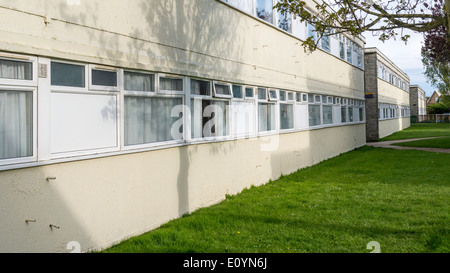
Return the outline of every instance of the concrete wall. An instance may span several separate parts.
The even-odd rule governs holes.
[[[365,144],[365,125],[357,124],[275,135],[269,137],[207,143],[177,145],[133,152],[120,150],[112,155],[102,154],[55,160],[41,159],[38,146],[38,161],[22,166],[15,166],[0,172],[0,220],[0,252],[68,252],[67,244],[72,241],[79,242],[82,251],[106,247],[134,235],[141,234],[185,213],[221,201],[226,194],[234,194],[251,185],[258,185]],[[297,39],[263,22],[216,1],[202,0],[179,1],[135,0],[127,1],[115,0],[77,1],[56,0],[14,1],[0,0],[0,51],[44,57],[50,59],[60,59],[200,77],[211,79],[347,97],[364,100],[364,82],[363,71],[323,51],[306,54]],[[41,89],[37,92],[40,102],[49,90]],[[38,126],[39,136],[47,136],[45,132]],[[40,108],[38,114],[44,112],[49,110]],[[39,144],[51,140],[40,139]],[[50,176],[57,179],[47,181]]]

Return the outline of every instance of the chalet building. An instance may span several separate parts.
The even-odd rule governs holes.
[[[0,215],[0,252],[68,252],[74,244],[82,251],[103,249],[135,235],[144,233],[196,209],[218,203],[228,194],[236,194],[253,185],[257,186],[366,144],[366,122],[377,109],[389,109],[377,124],[377,138],[409,126],[409,78],[376,50],[364,51],[365,39],[331,32],[318,41],[319,50],[306,54],[300,43],[309,36],[318,39],[313,27],[292,16],[273,12],[274,1],[248,0],[239,1],[197,0],[94,0],[43,0],[39,1],[0,1],[0,121],[0,191],[2,195]],[[370,57],[375,55],[375,65],[382,64],[395,74],[394,82],[376,76],[372,86],[365,86],[365,66],[374,71]],[[376,99],[365,99],[370,90]],[[310,0],[311,12],[314,12],[315,3]]]

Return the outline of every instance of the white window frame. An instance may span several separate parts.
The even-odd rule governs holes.
[[[159,78],[157,75],[157,73],[153,73],[145,71],[136,70],[128,69],[121,69],[120,73],[121,75],[121,80],[122,78],[120,89],[123,90],[123,93],[129,95],[140,95],[143,93],[147,94],[149,96],[153,96],[157,95],[158,91],[158,84]],[[152,75],[154,76],[153,91],[143,91],[125,90],[125,72],[136,73],[141,74]]]
[[[279,128],[281,132],[284,132],[295,131],[295,105],[296,101],[295,100],[295,96],[294,92],[285,90],[279,90],[279,92],[280,92],[284,91],[286,95],[286,100],[282,101],[281,99],[281,95],[279,94],[280,99],[279,101],[278,110]],[[292,128],[284,129],[281,128],[281,104],[287,104],[292,106]],[[289,94],[292,94],[294,98],[294,99],[289,100]]]
[[[38,66],[37,57],[17,54],[4,53],[0,52],[0,59],[11,61],[24,62],[31,63],[32,65],[32,80],[26,80],[12,79],[0,78],[0,85],[23,86],[33,86],[33,87],[37,86],[38,80]]]
[[[51,91],[58,91],[79,92],[89,92],[89,88],[90,80],[89,76],[90,70],[89,65],[88,65],[84,63],[80,63],[63,60],[55,59],[51,59],[50,61],[50,65],[48,69],[49,73],[49,79],[50,87]],[[75,87],[59,85],[52,85],[51,82],[51,66],[53,62],[72,65],[80,66],[84,66],[85,68],[84,76],[85,78],[85,86],[83,87]]]
[[[166,95],[184,95],[186,90],[185,82],[186,83],[185,77],[179,75],[162,73],[155,73],[155,83],[155,87],[156,93]],[[182,91],[172,90],[167,90],[161,89],[160,80],[160,78],[164,78],[177,79],[182,81]]]
[[[101,65],[89,64],[89,90],[102,91],[118,92],[120,89],[121,84],[120,69],[115,67]],[[92,82],[93,78],[92,75],[92,71],[95,70],[110,72],[115,72],[117,81],[116,82],[116,86],[110,86],[94,85]]]
[[[279,110],[277,106],[278,97],[278,93],[276,89],[272,88],[261,87],[257,87],[258,94],[257,95],[256,123],[256,131],[258,136],[263,136],[273,134],[278,132],[279,124]],[[260,131],[259,124],[259,104],[261,103],[265,103],[270,104],[274,106],[275,116],[274,118],[275,128],[271,130],[265,131]],[[271,91],[269,90],[276,91],[277,96],[276,100],[271,100],[270,98],[269,91]],[[265,93],[265,99],[260,99],[259,96],[259,89],[264,89]]]
[[[287,102],[295,103],[294,102],[296,101],[295,94],[296,96],[296,92],[288,91],[287,94]],[[292,99],[289,99],[289,95],[292,95]]]
[[[279,95],[278,91],[280,90],[277,89],[269,88],[267,92],[268,96],[268,100],[271,101],[278,101],[279,99]],[[272,94],[275,94],[275,96],[272,96]]]
[[[33,122],[32,135],[33,133],[32,150],[32,156],[26,157],[15,158],[5,159],[0,159],[0,172],[3,167],[8,168],[9,165],[21,164],[35,162],[37,161],[37,133],[38,135],[37,127],[38,119],[37,114],[38,116],[37,107],[38,103],[37,102],[37,86],[21,86],[18,84],[22,81],[17,79],[18,85],[6,85],[0,84],[0,90],[3,91],[31,92],[32,92],[33,105],[32,118]],[[33,69],[33,78],[38,75]]]
[[[198,78],[190,77],[188,81],[190,93],[190,97],[193,98],[213,98],[213,81],[212,81],[208,79]],[[191,88],[191,81],[193,80],[200,81],[209,82],[209,95],[193,94]]]
[[[268,88],[262,87],[257,87],[256,89],[257,93],[256,91],[256,97],[257,101],[268,101]],[[261,90],[264,90],[265,94],[265,98],[263,99],[261,98],[260,100],[259,95]]]
[[[244,98],[246,100],[257,100],[257,97],[255,96],[256,92],[255,91],[255,87],[253,86],[244,86],[246,85],[243,86]],[[252,89],[252,93],[253,95],[252,97],[248,97],[247,94],[247,89]]]
[[[314,94],[314,102],[310,102],[313,104],[321,104],[322,102],[322,96],[317,94]]]
[[[232,95],[232,100],[233,100],[237,101],[235,100],[243,101],[245,98],[245,91],[244,86],[246,85],[238,84],[229,84],[231,85]],[[235,88],[233,87],[240,87],[241,91],[241,97],[235,97],[235,94],[233,89]]]
[[[232,86],[230,83],[218,81],[214,81],[212,82],[213,88],[213,97],[220,98],[224,98],[229,99],[233,98],[233,93]],[[227,86],[230,92],[230,94],[229,95],[225,94],[218,94],[216,88],[217,83],[219,85]]]

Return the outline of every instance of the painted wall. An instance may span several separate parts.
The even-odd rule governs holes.
[[[379,131],[380,138],[382,138],[390,135],[398,131],[400,131],[409,127],[410,127],[411,123],[410,117],[406,117],[404,118],[399,118],[384,120],[380,120],[379,123],[379,127],[380,133]]]
[[[364,124],[353,126],[347,126],[280,135],[271,139],[249,139],[178,147],[149,152],[87,160],[30,168],[0,172],[1,216],[0,252],[68,252],[67,243],[74,241],[79,243],[82,251],[105,247],[133,235],[141,234],[185,213],[223,200],[226,194],[235,194],[252,185],[261,185],[284,174],[290,173],[365,144]],[[46,177],[55,177],[56,180],[46,181]],[[60,228],[50,228],[50,223]],[[26,223],[26,219],[36,221]]]

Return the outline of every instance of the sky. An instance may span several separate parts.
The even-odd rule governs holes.
[[[367,32],[363,35],[366,39],[366,47],[376,47],[410,77],[410,84],[419,86],[426,92],[426,96],[431,96],[436,88],[427,83],[426,77],[422,74],[425,70],[422,63],[420,54],[423,43],[423,34],[417,33],[410,31],[405,31],[411,36],[407,44],[398,38],[395,40],[391,38],[390,40],[383,42],[379,40],[377,36],[373,36],[371,32]]]

